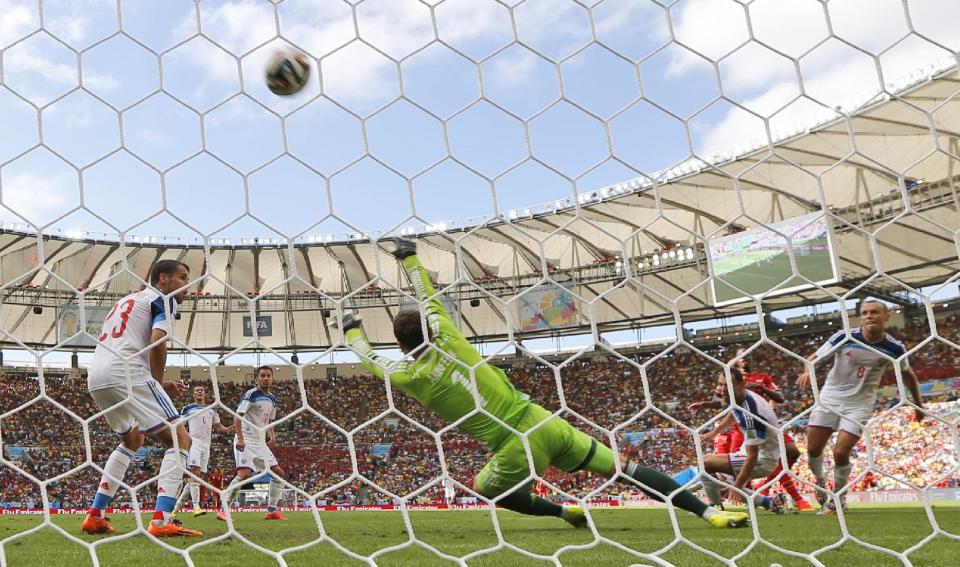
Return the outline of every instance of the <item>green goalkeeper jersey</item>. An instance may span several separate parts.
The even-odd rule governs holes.
[[[418,358],[405,361],[393,361],[375,353],[362,329],[354,328],[347,331],[346,338],[350,345],[364,357],[362,365],[379,377],[388,376],[392,386],[412,396],[429,409],[451,422],[456,421],[479,407],[514,428],[531,403],[528,395],[516,390],[504,372],[494,366],[481,362],[483,358],[461,333],[437,297],[426,270],[414,255],[403,260],[403,265],[419,300],[424,301],[427,322],[436,348],[429,349]],[[498,420],[478,411],[459,424],[459,429],[483,443],[488,450],[495,450],[510,433]]]

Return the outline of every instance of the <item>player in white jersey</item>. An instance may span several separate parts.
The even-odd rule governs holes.
[[[190,437],[182,424],[171,425],[180,418],[169,395],[178,396],[186,389],[183,383],[163,381],[167,352],[166,341],[172,332],[172,321],[177,304],[183,301],[189,281],[189,267],[177,260],[162,260],[151,269],[149,287],[120,299],[105,318],[88,373],[88,390],[110,426],[120,437],[121,442],[111,454],[103,468],[104,473],[90,509],[81,527],[84,532],[92,534],[115,532],[105,515],[142,440],[141,432],[151,434],[166,447],[158,478],[155,511],[147,532],[157,537],[180,536],[203,536],[202,532],[186,529],[171,517],[184,472],[191,443]],[[173,431],[177,435],[175,447]]]
[[[236,476],[224,492],[223,502],[229,504],[236,488],[251,480],[254,472],[258,473],[255,478],[270,475],[268,509],[263,518],[269,520],[282,520],[286,519],[277,509],[282,495],[284,470],[279,465],[273,451],[276,446],[276,433],[270,424],[276,416],[278,403],[275,395],[271,393],[273,370],[268,366],[257,367],[257,386],[247,391],[244,395],[237,409],[240,419],[234,421]],[[222,511],[217,514],[218,519],[226,521],[226,513]]]
[[[213,430],[224,433],[233,432],[232,428],[223,426],[220,421],[219,414],[215,408],[207,405],[206,394],[206,388],[202,385],[198,385],[193,388],[193,402],[183,407],[180,413],[182,419],[186,420],[191,440],[191,446],[188,459],[188,467],[193,476],[201,479],[208,472],[208,468]],[[200,483],[191,477],[186,482],[177,501],[175,510],[180,508],[181,504],[188,494],[194,505],[194,516],[199,516],[206,513],[200,502]]]
[[[449,478],[445,478],[443,481],[444,495],[444,499],[447,506],[453,506],[456,502],[456,486],[453,480]]]
[[[796,459],[800,452],[792,442],[784,441],[782,433],[778,432],[780,422],[770,404],[761,396],[747,389],[743,374],[736,368],[731,368],[730,375],[734,399],[738,407],[734,407],[715,428],[701,435],[701,443],[710,443],[714,436],[729,429],[736,424],[743,433],[744,440],[740,449],[734,453],[715,453],[704,457],[704,471],[713,475],[724,474],[733,476],[733,487],[751,495],[755,504],[778,514],[783,514],[783,508],[778,500],[750,490],[748,486],[750,480],[764,478],[780,464],[780,447],[782,442],[788,461]],[[711,504],[717,506],[722,504],[722,485],[711,478],[702,476],[702,484]],[[725,377],[721,376],[718,382],[716,393],[725,402],[730,403]],[[741,498],[735,490],[729,493],[730,500],[737,501]]]
[[[890,313],[886,305],[876,300],[864,300],[860,307],[860,327],[851,330],[849,338],[843,330],[836,333],[808,359],[812,362],[832,352],[833,365],[821,389],[819,402],[811,412],[807,428],[807,442],[808,462],[819,487],[826,489],[826,480],[823,468],[823,453],[834,431],[839,431],[834,448],[834,492],[840,492],[846,487],[851,471],[850,455],[862,434],[862,428],[872,415],[877,391],[882,377],[894,360],[899,364],[904,382],[909,389],[917,407],[915,416],[918,421],[923,420],[922,401],[918,379],[908,363],[904,345],[885,332]],[[836,503],[828,499],[825,491],[819,489],[817,496],[822,505],[820,514],[836,514]],[[798,381],[798,388],[806,388],[810,383],[809,373],[804,371]],[[845,500],[845,492],[841,497],[841,506]]]

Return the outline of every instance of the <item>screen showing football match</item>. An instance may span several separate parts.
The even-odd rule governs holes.
[[[812,286],[794,274],[787,249],[786,238],[790,238],[796,260],[797,271],[807,279],[818,284],[834,283],[837,276],[828,219],[820,212],[769,224],[772,230],[762,227],[711,240],[708,245],[711,268],[713,277],[711,281],[715,305],[724,305],[747,300],[753,295],[761,295],[777,288],[774,294],[796,291]]]

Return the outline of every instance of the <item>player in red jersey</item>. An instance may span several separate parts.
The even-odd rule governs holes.
[[[747,349],[739,349],[736,354],[739,358],[735,365],[743,374],[747,388],[768,400],[775,409],[777,404],[782,403],[786,400],[768,373],[752,371],[750,365],[744,356]],[[793,478],[788,475],[783,475],[779,481],[780,485],[791,497],[794,501],[798,511],[808,511],[814,509],[799,491]],[[776,468],[764,479],[763,484],[769,483],[783,471],[782,464],[778,464]],[[794,443],[793,439],[788,432],[783,432],[784,443]],[[792,468],[795,461],[788,461],[788,465]],[[741,432],[739,443],[742,444],[743,437]],[[730,448],[739,450],[739,446]],[[768,492],[769,488],[764,490],[764,493]]]
[[[730,430],[716,434],[713,438],[714,452],[718,454],[727,454],[731,453],[731,439]]]

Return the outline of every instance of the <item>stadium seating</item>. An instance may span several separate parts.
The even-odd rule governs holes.
[[[605,357],[569,361],[558,368],[566,400],[580,426],[607,443],[607,434],[589,423],[611,429],[633,419],[617,431],[617,446],[633,459],[673,474],[697,462],[692,437],[682,426],[699,427],[717,414],[716,410],[688,410],[688,403],[710,399],[721,367],[692,350],[680,347],[663,352],[634,355],[629,359]],[[368,376],[305,376],[305,394],[311,408],[347,431],[354,431],[358,470],[371,484],[355,481],[331,495],[329,500],[352,502],[388,499],[376,486],[403,496],[438,478],[441,470],[435,439],[420,427],[437,430],[446,424],[401,393],[394,392],[396,407],[416,424],[389,410],[383,382]],[[65,473],[84,461],[86,449],[81,426],[67,418],[55,403],[85,419],[97,412],[82,378],[69,378],[61,371],[45,372],[47,399],[22,408],[41,393],[34,373],[10,372],[0,378],[0,412],[23,408],[1,420],[4,457],[38,478],[49,479]],[[876,418],[869,428],[875,468],[866,472],[867,458],[856,458],[853,476],[858,490],[904,489],[903,481],[918,486],[958,486],[956,453],[941,450],[957,425],[960,408],[956,391],[932,400],[930,406],[941,419],[917,424],[908,410],[883,413],[898,400],[881,397]],[[278,381],[273,388],[279,400],[278,455],[292,484],[310,494],[328,488],[351,477],[352,463],[346,437],[310,410],[303,410],[296,382]],[[777,409],[782,420],[796,417],[813,403],[809,392],[798,392],[794,384],[802,365],[798,359],[765,344],[748,355],[750,365],[773,375],[788,400]],[[518,388],[552,411],[560,408],[554,369],[523,358],[506,369]],[[453,430],[442,437],[447,466],[457,480],[467,485],[487,459],[481,446]],[[957,377],[960,366],[960,351],[938,341],[925,346],[910,359],[922,380]],[[100,474],[90,466],[55,481],[48,492],[53,507],[85,507]],[[39,488],[11,468],[0,465],[0,482],[4,487],[1,506],[40,506]],[[551,471],[545,480],[562,490],[583,494],[604,482],[585,473],[572,474]],[[210,472],[232,478],[233,458],[230,436],[215,433]],[[117,441],[101,418],[90,425],[90,447],[94,463],[102,463]],[[806,355],[826,339],[823,332],[777,339],[786,350]],[[126,481],[139,484],[157,473],[159,458],[141,459]],[[224,406],[234,408],[249,384],[226,382],[218,385]],[[936,320],[942,337],[960,344],[960,326],[956,313]],[[737,349],[750,343],[706,347],[703,352],[723,362],[733,358]],[[912,347],[926,337],[924,324],[893,331]],[[804,445],[802,417],[789,427],[802,450]],[[637,415],[645,406],[644,381],[655,406]],[[628,487],[612,484],[603,494],[612,497]],[[153,490],[149,485],[143,492],[145,506],[152,506]],[[795,469],[803,480],[811,480],[804,462]],[[421,499],[440,499],[437,487],[422,494]],[[220,412],[226,424],[232,420],[228,412]],[[892,372],[883,381],[896,383]],[[862,441],[857,451],[866,451]]]

